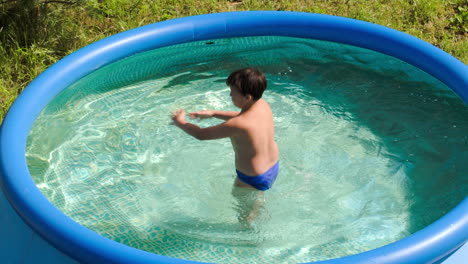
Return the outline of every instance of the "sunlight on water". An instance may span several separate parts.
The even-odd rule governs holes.
[[[246,38],[235,40],[218,40],[218,47],[205,48],[204,43],[186,44],[138,55],[111,65],[82,80],[56,98],[39,117],[30,134],[27,155],[30,170],[39,189],[63,212],[79,223],[109,238],[134,247],[164,255],[192,260],[227,263],[294,263],[328,259],[366,251],[398,240],[426,226],[448,211],[466,195],[466,176],[460,172],[466,170],[468,121],[466,105],[442,85],[416,69],[383,55],[343,45],[286,38]],[[238,217],[245,204],[234,196],[233,184],[235,173],[233,152],[229,140],[197,141],[170,124],[170,113],[180,107],[190,111],[205,109],[234,110],[224,81],[230,71],[247,65],[259,66],[266,74],[270,84],[264,96],[273,108],[282,169],[275,185],[261,197],[243,197],[262,203],[261,212],[250,227],[239,223]],[[198,57],[191,53],[163,60],[169,54],[179,54],[191,45],[210,55],[209,64],[197,62]],[[424,180],[430,168],[435,182],[443,179],[445,188],[429,203],[438,184]],[[198,126],[216,125],[220,120],[193,120]],[[383,59],[387,62],[383,67],[374,61]],[[227,47],[231,47],[229,56],[223,54]]]

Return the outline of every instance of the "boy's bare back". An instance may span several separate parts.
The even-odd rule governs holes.
[[[256,176],[264,173],[278,161],[278,148],[274,138],[274,127],[272,111],[268,103],[262,99],[258,99],[247,111],[243,112],[233,119],[238,127],[240,127],[242,132],[232,137],[231,140],[235,154],[235,161],[236,169],[249,176]],[[247,187],[244,182],[237,180],[235,185]]]

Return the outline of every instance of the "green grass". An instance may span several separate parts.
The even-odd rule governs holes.
[[[358,19],[382,25],[408,33],[441,48],[468,65],[468,0],[322,0],[318,1],[308,0],[162,0],[155,1],[145,0],[84,0],[68,1],[24,0],[0,1],[0,90],[0,120],[2,120],[12,102],[28,83],[53,63],[70,53],[80,48],[105,37],[143,25],[180,17],[218,12],[252,10],[275,10],[308,12],[335,15]]]

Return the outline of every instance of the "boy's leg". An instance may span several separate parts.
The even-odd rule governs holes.
[[[265,202],[264,193],[265,192],[249,188],[245,188],[234,186],[233,185],[232,194],[236,200],[237,204],[236,209],[238,213],[238,218],[240,223],[249,227],[251,227],[252,222],[258,217]]]

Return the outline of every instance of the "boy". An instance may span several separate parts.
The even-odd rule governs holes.
[[[231,73],[226,82],[231,90],[230,94],[233,104],[242,110],[240,112],[207,110],[188,113],[191,118],[202,118],[215,117],[226,121],[213,127],[201,128],[185,120],[185,110],[179,109],[171,116],[175,125],[194,137],[200,140],[216,139],[230,137],[235,154],[235,162],[237,177],[235,181],[235,187],[253,188],[262,191],[269,189],[274,182],[279,171],[279,154],[278,147],[274,139],[274,125],[272,112],[268,103],[261,98],[267,84],[265,76],[258,70],[251,68],[246,68]]]

